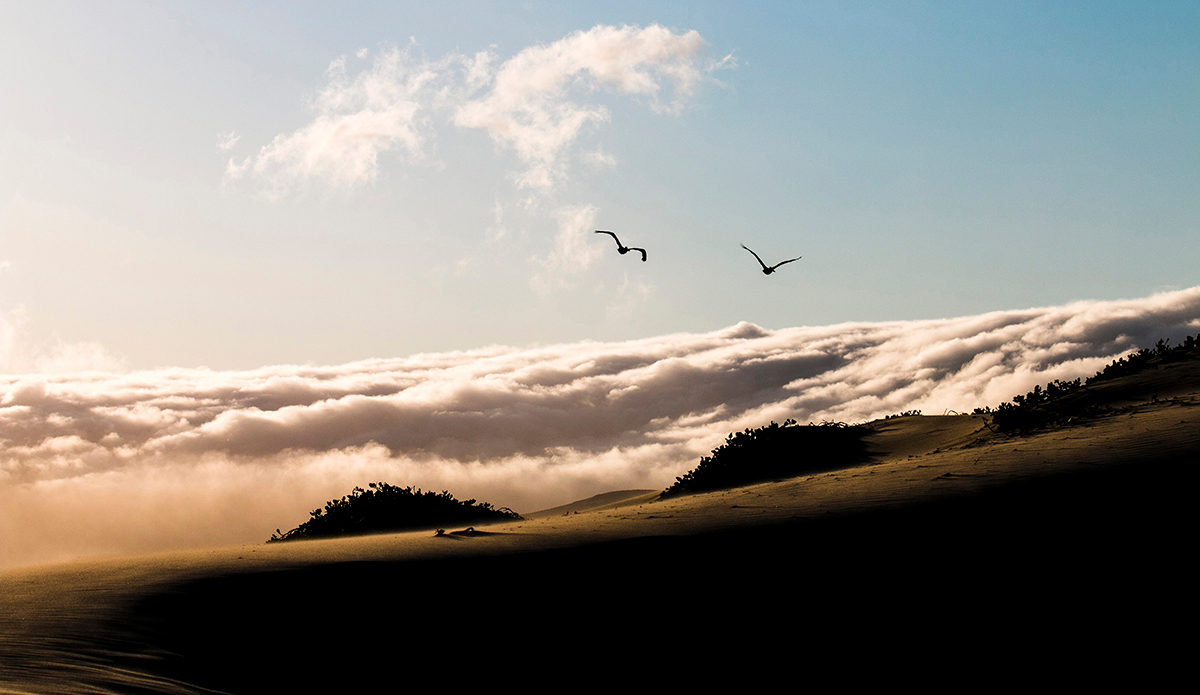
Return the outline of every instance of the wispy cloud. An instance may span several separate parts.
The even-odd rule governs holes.
[[[617,163],[616,157],[607,153],[601,147],[597,149],[583,153],[581,159],[587,164],[595,168],[615,167]]]
[[[56,336],[49,341],[33,341],[27,329],[28,317],[23,307],[18,306],[0,314],[0,372],[12,375],[30,372],[37,373],[62,374],[92,371],[121,372],[125,370],[125,360],[110,353],[98,342],[67,342]]]
[[[631,281],[627,271],[621,283],[616,290],[614,300],[606,309],[607,320],[629,320],[632,316],[636,307],[649,298],[653,290],[653,286],[643,281]]]
[[[596,208],[589,206],[564,207],[557,212],[558,228],[554,249],[544,258],[535,259],[541,266],[541,270],[532,277],[531,286],[543,297],[567,285],[570,276],[586,270],[603,252],[603,246],[596,243],[593,236]]]
[[[941,320],[848,324],[769,331],[746,323],[708,334],[683,334],[619,343],[587,342],[528,349],[502,347],[319,367],[279,366],[241,372],[177,369],[130,373],[28,374],[0,378],[0,565],[96,550],[97,537],[113,550],[177,547],[208,542],[259,541],[277,526],[302,522],[310,508],[372,478],[442,490],[527,510],[618,487],[663,487],[735,430],[783,419],[859,421],[916,407],[931,413],[997,403],[1047,380],[1088,375],[1119,354],[1163,337],[1179,338],[1200,328],[1200,287],[1137,300],[1092,302]]]
[[[233,131],[229,131],[218,135],[217,147],[221,152],[226,152],[233,148],[240,139],[240,136]]]

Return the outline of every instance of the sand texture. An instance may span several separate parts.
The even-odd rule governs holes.
[[[949,658],[984,669],[1023,668],[1046,659],[1062,667],[1087,653],[1090,662],[1118,652],[1126,659],[1181,657],[1181,643],[1162,639],[1162,628],[1184,612],[1193,543],[1191,489],[1200,455],[1200,375],[1194,362],[1106,383],[1097,393],[1114,408],[1102,417],[1017,438],[993,433],[980,415],[914,416],[871,422],[870,463],[841,470],[659,501],[654,492],[634,491],[570,505],[527,519],[439,537],[427,531],[342,539],[223,548],[19,569],[0,574],[0,692],[370,692],[433,687],[413,680],[419,674],[469,679],[484,687],[534,687],[559,680],[674,685],[737,677],[741,688],[769,688],[768,675],[794,671],[801,656],[808,669],[881,660],[920,669]]]

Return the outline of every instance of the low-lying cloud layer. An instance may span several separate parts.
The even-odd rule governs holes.
[[[665,486],[735,430],[785,419],[861,421],[916,407],[929,414],[996,404],[1047,380],[1091,374],[1116,356],[1165,336],[1177,340],[1200,327],[1200,287],[1137,300],[1092,302],[941,320],[848,324],[769,331],[745,322],[714,333],[672,335],[620,343],[591,342],[522,349],[505,347],[357,362],[338,366],[276,366],[237,373],[184,368],[127,373],[32,374],[0,377],[0,566],[106,551],[128,551],[265,539],[276,527],[293,527],[324,501],[374,479],[441,490],[528,511],[611,489]]]

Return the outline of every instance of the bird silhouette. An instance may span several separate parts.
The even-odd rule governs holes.
[[[630,251],[639,251],[642,257],[641,259],[644,263],[647,259],[647,253],[645,249],[634,247],[627,247],[622,244],[614,232],[603,230],[596,230],[595,233],[600,234],[608,234],[615,240],[618,248],[618,252],[622,255],[626,254]]]
[[[758,261],[762,267],[762,272],[766,275],[770,275],[778,268],[783,265],[800,259],[801,257],[786,260],[771,266],[767,266],[757,254],[743,244],[741,244],[742,248],[750,252]]]

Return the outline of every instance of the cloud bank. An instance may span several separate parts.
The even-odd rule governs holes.
[[[586,342],[525,349],[501,347],[318,367],[284,365],[234,373],[184,368],[126,373],[23,374],[0,377],[0,566],[99,552],[168,548],[218,542],[261,541],[277,527],[293,527],[324,501],[373,479],[442,490],[528,511],[611,489],[665,486],[735,430],[792,417],[800,421],[861,421],[912,408],[934,413],[996,404],[1047,380],[1089,375],[1118,355],[1166,336],[1177,340],[1200,327],[1200,287],[1137,300],[1092,302],[941,320],[846,324],[770,331],[748,323],[705,334],[680,334],[619,343]]]

